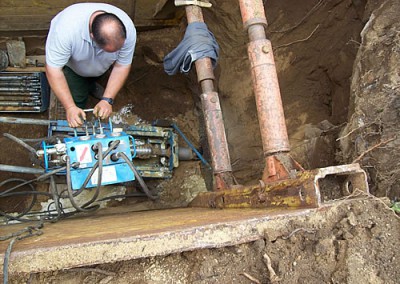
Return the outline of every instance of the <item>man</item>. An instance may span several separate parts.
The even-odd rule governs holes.
[[[136,31],[133,23],[127,14],[120,9],[109,4],[95,3],[80,3],[69,6],[58,14],[51,22],[50,28],[46,43],[46,74],[51,88],[65,109],[68,123],[70,127],[77,127],[83,124],[82,119],[86,119],[84,109],[89,95],[95,91],[95,80],[102,75],[112,66],[112,69],[103,96],[94,108],[94,115],[103,119],[111,115],[113,101],[128,76],[132,62],[136,40]]]

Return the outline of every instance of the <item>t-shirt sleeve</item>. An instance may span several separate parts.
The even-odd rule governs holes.
[[[130,33],[130,36],[128,36],[123,46],[119,52],[118,57],[116,62],[121,65],[129,65],[132,63],[136,42],[136,31],[132,22],[132,26],[131,26],[127,29],[127,33]]]
[[[54,29],[50,28],[46,43],[46,64],[52,67],[64,67],[67,63],[72,53],[72,41],[66,33],[61,33]]]

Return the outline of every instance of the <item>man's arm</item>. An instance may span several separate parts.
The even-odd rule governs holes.
[[[124,84],[128,76],[130,71],[131,65],[122,65],[115,63],[112,69],[105,91],[103,97],[114,99]],[[107,101],[101,100],[94,108],[94,114],[102,119],[106,119],[111,115],[112,111],[112,107]]]
[[[83,122],[81,118],[86,119],[86,116],[83,110],[77,107],[74,102],[64,74],[61,68],[56,67],[52,67],[46,64],[46,75],[50,85],[54,93],[65,109],[68,123],[70,127],[77,127],[83,124]]]

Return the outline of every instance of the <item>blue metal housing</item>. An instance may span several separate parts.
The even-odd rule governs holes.
[[[96,144],[100,141],[104,153],[112,142],[119,140],[120,142],[117,148],[111,151],[109,155],[103,159],[102,163],[103,167],[101,185],[106,185],[119,183],[136,180],[134,174],[127,163],[122,158],[116,161],[112,161],[111,158],[114,153],[123,152],[132,161],[131,144],[131,139],[134,146],[133,137],[130,136],[123,132],[115,133],[106,131],[103,135],[80,136],[69,138],[65,138],[65,142],[67,147],[67,154],[70,158],[70,163],[79,162],[79,168],[71,168],[71,175],[72,189],[76,190],[80,189],[91,170],[98,160],[96,148]],[[98,170],[96,170],[90,179],[86,187],[89,188],[97,186],[98,182]]]

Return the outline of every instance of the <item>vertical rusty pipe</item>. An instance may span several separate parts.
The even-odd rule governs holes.
[[[222,190],[230,188],[234,183],[228,147],[220,104],[218,95],[215,91],[214,84],[215,77],[213,71],[212,63],[210,58],[203,58],[196,61],[195,64],[198,80],[201,86],[202,92],[201,98],[207,136],[212,162],[214,178],[214,190]],[[191,6],[186,6],[186,12],[188,23],[199,22],[204,22],[202,11],[201,7],[189,5]]]
[[[267,25],[263,4],[261,0],[239,0],[244,27],[248,31],[250,42],[248,45],[248,52],[251,65],[252,78],[256,100],[259,121],[263,145],[264,156],[267,157],[276,153],[289,152],[290,149],[279,86],[271,42],[266,37],[265,28]]]

